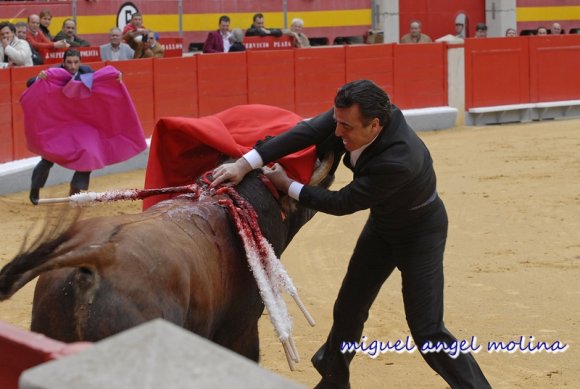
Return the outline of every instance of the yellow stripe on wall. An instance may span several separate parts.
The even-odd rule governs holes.
[[[580,20],[580,6],[562,6],[558,7],[518,7],[516,10],[516,22],[529,22],[540,21],[555,20],[559,21]]]
[[[95,15],[91,16],[77,16],[77,34],[82,36],[84,34],[95,34],[108,33],[111,28],[116,26],[116,15]],[[53,31],[52,24],[51,25],[51,32]]]
[[[306,27],[370,26],[371,22],[371,9],[355,9],[353,10],[293,12],[287,14],[289,28],[292,19],[298,17],[304,20]],[[98,34],[107,33],[111,27],[116,26],[116,15],[99,15],[95,16],[77,16],[77,31],[78,35],[87,34]],[[218,29],[218,18],[224,14],[183,14],[183,31],[209,31]],[[160,32],[179,31],[179,19],[177,14],[170,15],[144,15],[144,25],[148,28]],[[227,15],[231,18],[231,28],[237,28],[248,29],[252,23],[253,13],[235,13]],[[284,16],[282,12],[264,13],[266,27],[282,28],[284,24]],[[51,26],[51,31],[59,31],[61,26],[54,23]]]

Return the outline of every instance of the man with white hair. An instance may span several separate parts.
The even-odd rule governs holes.
[[[563,34],[565,33],[559,23],[555,22],[552,26],[550,30],[550,33],[553,35],[558,35]]]
[[[433,41],[428,35],[421,33],[421,22],[415,20],[410,23],[410,32],[406,34],[401,38],[400,43],[429,43]]]
[[[33,65],[40,65],[44,63],[42,56],[27,40],[28,26],[26,22],[21,21],[14,24],[16,29],[16,36],[22,41],[27,41],[30,47],[33,63]]]
[[[107,60],[111,61],[126,60],[133,59],[134,54],[134,50],[127,44],[122,42],[122,36],[121,29],[117,27],[114,27],[110,29],[109,35],[110,41],[108,44],[104,44],[100,46],[100,55],[102,62]]]
[[[304,24],[303,20],[299,18],[294,18],[291,23],[291,31],[290,35],[295,37],[295,48],[305,48],[310,47],[310,43],[308,37],[302,32]]]

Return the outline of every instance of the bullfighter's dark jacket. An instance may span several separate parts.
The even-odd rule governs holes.
[[[354,167],[350,164],[350,152],[345,152],[341,139],[334,134],[336,126],[332,109],[311,119],[303,121],[287,132],[256,146],[256,150],[266,164],[283,156],[314,144],[318,146],[332,144],[335,152],[340,154],[345,153],[343,162],[353,173],[353,180],[339,191],[333,191],[315,186],[304,186],[300,193],[299,201],[301,205],[326,213],[337,215],[343,215],[370,208],[372,218],[383,228],[390,229],[394,228],[393,221],[400,227],[400,222],[409,223],[420,214],[419,210],[432,202],[436,196],[436,177],[431,156],[427,148],[407,123],[401,111],[393,106],[391,121],[381,131],[376,139],[363,151]]]

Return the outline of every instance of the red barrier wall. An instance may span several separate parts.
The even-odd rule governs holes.
[[[530,103],[530,95],[529,52],[528,43],[529,39],[533,39],[537,37],[508,38],[465,39],[465,108],[480,107],[500,105]]]
[[[447,53],[446,46],[440,42],[432,44],[415,44],[395,45],[394,50],[394,92],[391,100],[401,109],[420,108],[448,105],[447,78]]]
[[[309,117],[327,110],[332,107],[334,97],[338,88],[345,83],[346,78],[345,47],[341,46],[339,47],[325,47],[318,49],[298,49],[294,50],[295,71],[295,99],[296,113],[305,117]]]
[[[10,90],[11,90],[11,69],[2,69],[0,72],[0,90],[5,92],[0,94],[0,163],[11,161],[14,159],[13,154],[12,120],[12,98]]]
[[[197,81],[197,57],[190,57],[188,58],[171,58],[157,59],[153,60],[154,108],[154,119],[156,123],[162,116],[190,116],[194,117],[198,116]]]
[[[394,44],[386,44],[382,45],[374,45],[346,46],[346,82],[361,79],[370,79],[385,90],[391,97],[394,92],[394,54],[393,52]]]
[[[280,37],[268,36],[262,36],[264,37],[256,36],[244,37],[243,42],[247,50],[275,50],[290,49],[294,48],[294,37],[286,36],[285,35]]]
[[[305,49],[248,51],[240,53],[208,54],[182,58],[145,59],[125,61],[86,63],[96,70],[108,64],[123,72],[123,81],[127,87],[138,112],[146,135],[150,136],[158,119],[164,116],[202,116],[209,115],[240,104],[257,103],[270,104],[294,111],[305,117],[315,115],[330,108],[337,89],[347,81],[364,78],[372,79],[389,93],[396,104],[406,108],[441,105],[446,105],[446,88],[445,51],[442,45],[377,45],[335,46]],[[10,133],[4,137],[9,145],[0,148],[0,156],[4,161],[32,156],[26,149],[22,113],[18,100],[25,87],[26,80],[49,66],[17,68],[4,71],[0,79],[11,92],[11,100],[0,100],[0,104],[11,108],[7,115],[0,116],[1,131]]]
[[[428,35],[434,40],[445,35],[450,34],[455,35],[455,19],[458,14],[463,13],[468,17],[467,23],[468,37],[473,37],[475,33],[475,27],[478,22],[485,22],[486,17],[485,12],[485,1],[481,0],[476,1],[454,0],[435,1],[421,0],[413,0],[411,1],[399,1],[399,10],[400,18],[399,31],[401,37],[410,31],[410,22],[418,19],[422,24],[422,32]]]
[[[248,81],[248,102],[251,104],[265,104],[277,106],[292,111],[296,110],[294,100],[295,92],[294,61],[294,55],[292,50],[280,50],[276,51],[247,51]]]
[[[79,51],[81,55],[81,60],[83,63],[90,62],[96,62],[101,60],[100,53],[100,47],[96,46],[91,46],[89,47],[75,47],[75,49]],[[64,54],[68,49],[65,48],[61,49],[55,49],[45,50],[41,53],[45,64],[59,64],[63,62]]]
[[[153,58],[142,59],[122,61],[106,62],[113,66],[123,73],[123,80],[129,92],[137,111],[146,136],[148,137],[152,135],[155,123],[154,116],[153,70]],[[176,101],[179,100],[179,96],[175,96]]]
[[[91,343],[76,343],[68,344],[57,341],[40,334],[23,330],[17,327],[0,322],[0,388],[7,389],[17,389],[19,377],[23,371],[40,364],[55,359],[81,351],[91,346]]]
[[[158,41],[164,48],[164,58],[175,57],[182,57],[183,51],[183,38],[179,37],[161,37]]]
[[[530,96],[531,102],[541,102],[565,100],[574,100],[580,98],[580,35],[569,35],[553,36],[530,36],[529,43],[530,65]]]
[[[12,136],[13,140],[13,153],[15,159],[21,159],[35,156],[27,149],[24,131],[24,123],[23,112],[19,100],[21,95],[26,89],[26,82],[31,78],[37,76],[41,70],[48,68],[47,64],[42,66],[28,67],[15,67],[11,69],[11,84],[12,106],[13,128]]]
[[[206,54],[198,57],[198,83],[199,115],[204,116],[216,113],[233,106],[248,103],[247,67],[246,52],[238,52],[240,53],[214,54]]]

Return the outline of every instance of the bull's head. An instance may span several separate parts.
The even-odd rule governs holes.
[[[260,226],[264,235],[270,242],[279,256],[296,234],[314,215],[316,211],[299,205],[297,201],[284,194],[277,199],[257,178],[258,171],[252,173],[238,185],[238,191],[249,200],[258,214]],[[333,152],[329,152],[323,156],[322,160],[317,160],[312,177],[308,185],[329,188],[334,181],[333,168],[335,161]]]

